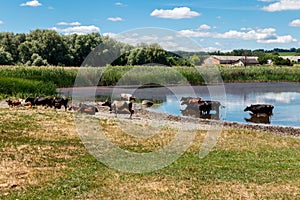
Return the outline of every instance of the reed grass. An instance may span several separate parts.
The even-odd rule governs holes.
[[[180,67],[144,66],[118,66],[96,67],[32,67],[2,66],[0,69],[0,77],[5,77],[18,78],[46,82],[44,83],[51,82],[57,86],[55,87],[73,87],[76,79],[77,86],[92,86],[96,85],[101,86],[111,86],[120,84],[129,85],[135,85],[147,83],[170,84],[180,84],[183,82],[188,82],[192,85],[206,85],[208,80],[203,75],[208,71],[204,68],[184,67]],[[220,76],[224,82],[278,82],[283,81],[296,82],[300,82],[300,67],[296,64],[294,67],[256,66],[241,67],[217,66],[213,76],[221,75]]]
[[[51,82],[47,82],[47,83],[40,81],[29,80],[25,79],[19,78],[1,77],[0,82],[0,95],[1,93],[3,98],[5,95],[10,96],[16,97],[23,98],[30,96],[41,96],[54,95],[56,90],[56,86]]]

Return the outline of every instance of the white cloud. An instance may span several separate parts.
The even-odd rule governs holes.
[[[149,15],[151,16],[160,18],[175,19],[191,18],[195,17],[200,16],[200,13],[193,11],[189,10],[191,9],[187,7],[180,7],[170,10],[156,9]]]
[[[93,25],[89,25],[91,26],[76,26],[64,28],[60,28],[54,27],[50,29],[53,30],[54,30],[61,33],[69,35],[67,34],[87,34],[95,32],[100,32],[100,28]]]
[[[210,30],[211,28],[212,27],[206,24],[203,24],[201,25],[196,29],[199,30]]]
[[[278,36],[276,32],[276,29],[272,28],[257,29],[243,28],[241,29],[244,29],[240,31],[234,30],[230,30],[226,32],[222,33],[204,31],[182,30],[178,32],[181,35],[187,37],[197,37],[201,38],[205,37],[209,38],[228,39],[233,39],[250,40],[254,40],[258,43],[267,43],[265,44],[274,43],[288,43],[297,42],[297,40],[291,36],[289,35],[282,36]]]
[[[33,1],[29,1],[25,3],[20,4],[20,6],[26,6],[35,7],[42,6],[42,4],[37,0],[31,0]]]
[[[4,23],[1,19],[0,21],[0,25]]]
[[[270,12],[282,11],[287,10],[300,10],[300,1],[298,0],[280,0],[267,6],[262,7],[262,10]]]
[[[119,17],[111,17],[107,18],[107,20],[115,22],[118,21],[123,21],[123,19]]]
[[[79,22],[73,22],[69,23],[65,22],[58,22],[57,25],[64,26],[79,26],[82,24]]]
[[[294,20],[288,24],[290,25],[288,26],[292,26],[295,27],[300,26],[300,19],[296,19]]]
[[[121,2],[116,2],[115,5],[118,6],[123,6],[125,5]]]
[[[259,40],[256,42],[261,43],[269,44],[272,43],[279,43],[283,44],[288,43],[297,42],[297,40],[292,37],[293,36],[287,35],[285,36],[277,36],[273,39]]]

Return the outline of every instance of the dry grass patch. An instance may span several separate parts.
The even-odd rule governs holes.
[[[300,148],[300,138],[296,138],[291,136],[287,136],[283,137],[272,133],[257,131],[252,131],[244,129],[234,129],[236,130],[228,129],[223,129],[221,136],[218,140],[218,148],[221,149],[239,150],[241,151],[245,150],[252,151],[256,151],[260,149],[267,149],[268,147],[272,149],[275,148],[285,148],[289,147],[294,148]]]
[[[73,152],[86,150],[82,146],[78,146],[79,139],[76,135],[76,131],[72,122],[72,114],[54,110],[41,108],[34,109],[30,108],[0,108],[0,114],[4,119],[0,124],[0,152],[1,162],[0,171],[2,172],[0,176],[0,191],[8,192],[12,189],[22,189],[36,185],[44,185],[58,177],[63,175],[65,170],[71,170],[67,163],[69,161],[78,159],[78,155]]]
[[[72,113],[50,109],[18,109],[0,108],[0,117],[6,120],[0,122],[0,171],[0,199],[37,199],[42,197],[46,199],[279,199],[298,199],[300,192],[300,142],[299,138],[285,137],[257,131],[224,129],[221,134],[217,144],[205,158],[200,159],[198,152],[208,131],[198,129],[190,148],[178,159],[167,167],[150,173],[140,174],[132,174],[113,170],[99,162],[87,152],[78,136]],[[167,145],[176,135],[177,129],[166,126],[160,127],[154,127],[147,121],[131,120],[119,121],[119,119],[98,119],[94,117],[87,116],[80,125],[88,126],[92,124],[91,119],[103,128],[106,137],[121,148],[139,153],[155,151]],[[153,132],[158,134],[152,134],[137,135],[139,130]],[[187,131],[183,134],[192,134]],[[137,129],[133,132],[133,126]]]

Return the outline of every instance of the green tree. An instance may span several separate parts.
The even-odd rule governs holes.
[[[5,51],[5,50],[2,46],[0,49],[0,65],[12,65],[13,63],[13,58],[11,54],[9,52]]]
[[[32,64],[30,65],[35,66],[44,66],[48,65],[47,60],[42,58],[41,56],[35,53],[31,56]]]

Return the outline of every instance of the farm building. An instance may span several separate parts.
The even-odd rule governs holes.
[[[279,56],[282,57],[284,59],[290,59],[288,60],[293,61],[299,63],[300,63],[300,56]]]
[[[204,60],[204,64],[208,64],[223,65],[241,66],[258,65],[259,65],[258,58],[259,57],[254,57],[236,56],[219,56],[213,55]]]

